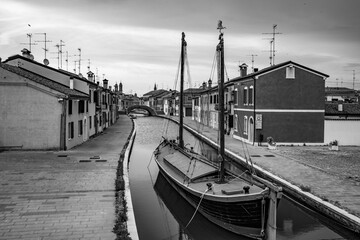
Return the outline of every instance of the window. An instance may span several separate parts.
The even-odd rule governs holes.
[[[235,105],[239,104],[237,103],[238,97],[238,90],[236,89],[232,92],[233,96],[233,100]]]
[[[212,104],[212,101],[213,97],[214,96],[210,95],[210,104]]]
[[[71,115],[72,114],[72,110],[73,102],[74,101],[70,100],[68,102],[68,114]]]
[[[248,103],[248,89],[246,86],[243,91],[243,101],[244,105],[247,105]]]
[[[99,105],[99,102],[98,91],[95,91],[94,94],[94,102],[97,104],[95,105]]]
[[[80,137],[83,133],[83,122],[84,121],[80,120],[78,122],[78,134]]]
[[[89,101],[86,101],[86,111],[88,114],[89,105]]]
[[[248,134],[248,122],[247,124],[248,120],[248,117],[246,116],[244,116],[244,134]]]
[[[73,139],[74,137],[74,124],[73,122],[69,122],[68,125],[68,139]]]
[[[234,131],[238,131],[238,116],[239,115],[235,114],[234,123]]]
[[[92,116],[89,116],[89,129],[93,128],[92,127]]]
[[[254,98],[254,91],[253,86],[250,86],[249,90],[248,94],[249,92],[249,97],[248,101],[249,105],[253,105],[254,101],[253,96]]]
[[[85,104],[84,100],[79,100],[78,105],[78,113],[84,113],[85,109]]]
[[[295,79],[295,70],[294,66],[291,65],[287,67],[286,70],[286,79]]]

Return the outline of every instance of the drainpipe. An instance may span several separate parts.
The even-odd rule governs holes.
[[[253,142],[253,146],[255,145],[255,141],[257,141],[256,123],[256,77],[251,77],[254,79],[253,96],[253,105],[254,109],[253,114],[253,122],[254,120],[253,129],[254,127],[253,132],[254,136],[253,137],[254,141]]]
[[[62,105],[61,123],[60,130],[60,150],[65,150],[67,149],[66,144],[66,121],[67,105],[68,99],[63,98],[59,98],[58,100]]]

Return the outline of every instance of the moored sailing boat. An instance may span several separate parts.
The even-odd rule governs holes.
[[[185,34],[182,32],[181,48],[180,89],[179,140],[177,141],[164,138],[154,152],[156,161],[161,173],[176,190],[196,209],[194,215],[198,211],[208,219],[218,225],[226,229],[236,233],[258,239],[262,239],[267,235],[268,239],[273,239],[272,236],[275,235],[272,230],[276,229],[276,212],[277,188],[266,181],[254,175],[247,171],[239,177],[224,168],[225,155],[224,128],[224,93],[223,89],[224,81],[224,44],[221,21],[218,28],[220,32],[219,43],[217,46],[219,85],[218,83],[219,95],[219,122],[220,140],[218,154],[219,166],[214,165],[203,156],[194,152],[184,146],[183,135],[183,93],[184,71],[184,58],[187,44],[185,40]],[[188,225],[190,224],[192,219],[190,219]]]

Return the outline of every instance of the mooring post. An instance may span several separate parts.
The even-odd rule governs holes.
[[[277,226],[276,224],[277,210],[278,192],[273,190],[274,189],[270,189],[270,193],[269,197],[270,200],[268,214],[268,219],[266,229],[266,239],[269,240],[276,240],[276,232]]]

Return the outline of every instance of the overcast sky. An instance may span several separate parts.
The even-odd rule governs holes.
[[[90,58],[90,70],[98,75],[100,81],[105,77],[113,85],[122,81],[125,93],[136,93],[140,96],[153,89],[155,82],[159,88],[173,89],[177,73],[180,51],[181,32],[185,32],[188,45],[188,58],[190,69],[191,82],[187,82],[186,87],[199,87],[202,82],[209,79],[218,38],[217,22],[220,18],[226,28],[224,32],[225,48],[225,65],[230,79],[239,76],[238,65],[244,62],[251,68],[251,55],[255,55],[254,60],[254,67],[261,69],[269,66],[270,35],[262,34],[272,32],[273,25],[277,24],[276,46],[275,63],[291,60],[331,76],[326,81],[326,86],[353,87],[353,70],[355,70],[356,81],[355,88],[360,90],[360,23],[359,0],[220,0],[104,0],[100,1],[90,0],[0,0],[0,57],[4,60],[12,55],[21,54],[21,49],[30,47],[22,43],[29,43],[28,33],[32,33],[32,42],[38,43],[30,48],[36,61],[42,62],[44,58],[44,41],[44,34],[37,33],[47,33],[48,58],[52,67],[58,68],[57,49],[55,45],[64,40],[62,68],[73,72],[75,67],[74,61],[78,59],[78,48],[82,49],[81,73],[86,77]],[[68,51],[68,66],[66,62],[65,51]]]

